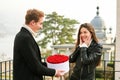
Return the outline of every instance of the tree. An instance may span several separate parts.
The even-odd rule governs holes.
[[[65,44],[74,43],[73,35],[75,34],[76,30],[75,25],[79,23],[79,22],[73,19],[67,18],[66,18],[63,16],[59,15],[55,12],[52,12],[52,14],[46,14],[45,20],[43,24],[43,28],[41,32],[40,30],[40,34],[44,36],[43,39],[42,38],[39,42],[38,40],[38,44],[43,48],[45,48],[47,44],[52,43],[53,45],[60,44]]]

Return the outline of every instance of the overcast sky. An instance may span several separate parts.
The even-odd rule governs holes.
[[[112,27],[115,34],[116,18],[116,0],[0,0],[0,34],[7,35],[3,37],[0,37],[0,53],[7,53],[11,55],[12,55],[12,48],[13,44],[14,36],[19,30],[24,23],[24,16],[27,10],[31,8],[35,8],[41,10],[45,12],[45,14],[52,13],[54,11],[58,13],[60,15],[64,15],[65,17],[78,20],[80,23],[89,22],[96,16],[96,7],[99,6],[99,13],[100,17],[104,20],[107,28]],[[10,35],[12,34],[13,36]],[[7,38],[9,37],[10,39]]]

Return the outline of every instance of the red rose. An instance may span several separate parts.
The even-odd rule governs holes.
[[[55,54],[56,55],[52,55],[47,58],[47,62],[49,63],[53,63],[54,64],[66,62],[69,58],[69,57],[65,55]]]

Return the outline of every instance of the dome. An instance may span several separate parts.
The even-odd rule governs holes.
[[[98,16],[95,16],[93,20],[91,22],[92,25],[94,26],[95,30],[100,31],[104,32],[102,31],[105,29],[105,25],[104,21],[101,17],[97,15]]]
[[[99,16],[99,7],[97,7],[97,14],[96,12],[97,15],[92,19],[91,23],[94,27],[97,32],[101,32],[102,31],[103,32],[105,28],[105,23],[103,19]]]
[[[104,39],[105,41],[106,35],[105,28],[106,30],[105,25],[105,23],[103,19],[99,16],[99,7],[97,7],[97,14],[96,12],[97,15],[91,20],[91,24],[94,26],[96,33],[97,37],[102,40]]]

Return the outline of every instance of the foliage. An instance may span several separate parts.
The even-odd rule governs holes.
[[[46,45],[50,43],[52,43],[54,45],[63,44],[67,44],[72,43],[74,42],[73,35],[75,34],[76,30],[75,25],[79,23],[79,22],[73,19],[67,18],[66,18],[63,16],[59,15],[55,12],[52,12],[52,14],[46,14],[45,21],[43,23],[43,28],[41,32],[40,30],[40,35],[44,36],[42,37],[44,38],[39,41],[38,42],[38,43],[42,48],[46,48]]]
[[[113,68],[114,68],[114,63],[112,62],[110,62],[106,65]]]
[[[46,52],[42,52],[42,55],[40,55],[44,58],[46,58],[51,55],[52,51],[53,50],[46,50]]]
[[[95,77],[98,78],[100,78],[96,80],[102,79],[107,80],[114,80],[114,73],[113,68],[109,67],[106,67],[104,71],[104,68],[97,68],[95,73]]]

